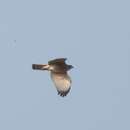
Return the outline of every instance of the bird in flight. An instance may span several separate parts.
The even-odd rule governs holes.
[[[66,58],[59,58],[57,59],[56,59],[48,61],[48,64],[32,64],[32,69],[37,70],[46,70],[50,71],[51,78],[54,83],[55,86],[57,90],[58,94],[59,95],[63,97],[67,95],[70,90],[72,81],[71,80],[71,79],[67,72],[68,71],[74,67],[71,65],[66,64],[65,61],[68,59]]]

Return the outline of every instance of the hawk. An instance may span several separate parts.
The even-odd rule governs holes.
[[[48,64],[44,65],[46,64],[32,64],[32,69],[37,70],[46,70],[50,71],[51,78],[54,83],[55,86],[57,90],[58,94],[59,95],[63,97],[67,95],[70,90],[72,81],[71,80],[71,79],[67,72],[68,71],[74,67],[71,65],[66,64],[65,61],[68,59],[66,58],[59,58],[57,59],[56,59],[48,61]]]

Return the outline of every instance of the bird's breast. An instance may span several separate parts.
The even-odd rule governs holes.
[[[51,77],[56,87],[60,90],[64,89],[63,90],[70,88],[71,84],[71,80],[69,76],[66,74],[52,73],[51,72]]]

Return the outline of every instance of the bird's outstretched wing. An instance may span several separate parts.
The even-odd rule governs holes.
[[[55,73],[51,72],[51,77],[55,85],[59,95],[63,97],[67,95],[70,90],[71,86],[71,80],[69,76],[68,77],[67,73],[62,74],[64,73]]]
[[[59,59],[50,60],[48,63],[49,65],[58,64],[65,64],[65,60],[66,62],[67,58],[57,58]]]

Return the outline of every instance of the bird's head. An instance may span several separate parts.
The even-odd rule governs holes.
[[[71,68],[75,68],[71,65],[67,65],[68,70],[73,69]]]

